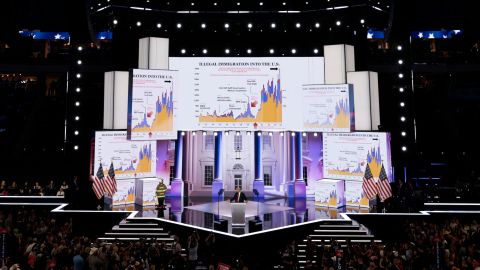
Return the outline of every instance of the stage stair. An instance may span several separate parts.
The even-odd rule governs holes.
[[[314,264],[323,258],[318,258],[316,253],[319,247],[328,247],[335,245],[341,249],[347,247],[347,245],[362,243],[382,242],[380,240],[376,240],[374,236],[370,233],[368,229],[354,221],[345,219],[333,219],[331,220],[326,220],[320,221],[317,227],[296,245],[296,257],[297,263],[300,269],[304,269],[307,265],[307,261],[310,261]],[[307,250],[311,248],[313,249],[311,251]]]

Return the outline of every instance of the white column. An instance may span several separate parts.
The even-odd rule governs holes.
[[[346,75],[347,72],[355,71],[355,64],[354,47],[350,45],[339,44],[337,45],[328,45],[324,46],[325,73],[325,84],[345,84],[347,80]]]
[[[139,50],[138,67],[142,69],[169,69],[169,38],[146,37],[139,40]]]
[[[356,130],[363,131],[367,131],[378,130],[378,126],[380,123],[379,98],[378,89],[378,75],[376,72],[366,71],[360,71],[356,72],[347,72],[347,81],[349,84],[353,84],[354,92],[355,127]]]
[[[125,71],[112,71],[110,72],[105,72],[104,79],[104,118],[103,129],[127,129],[128,97],[128,87],[129,73]]]

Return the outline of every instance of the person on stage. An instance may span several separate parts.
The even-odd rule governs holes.
[[[245,202],[246,204],[247,200],[246,195],[243,193],[240,187],[238,187],[235,189],[236,191],[234,195],[230,200],[230,202]]]
[[[160,181],[156,188],[156,195],[158,202],[157,208],[164,209],[165,207],[165,195],[167,190],[167,186],[163,183],[163,178],[160,178]]]

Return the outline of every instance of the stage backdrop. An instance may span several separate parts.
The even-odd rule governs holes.
[[[323,133],[323,162],[324,168],[323,172],[325,178],[362,181],[365,173],[366,166],[368,164],[375,179],[378,179],[382,163],[386,171],[389,180],[392,181],[392,175],[390,147],[390,134],[378,132],[356,132],[352,133]]]
[[[155,176],[156,168],[156,141],[131,141],[127,139],[127,131],[100,131],[95,133],[94,167],[93,174],[96,174],[101,163],[102,164],[104,175],[107,175],[110,166],[113,161],[116,179],[120,179],[144,177],[150,177]]]
[[[302,116],[302,110],[297,109],[302,106],[302,85],[309,84],[324,84],[324,57],[256,57],[231,58],[223,57],[212,58],[190,57],[171,57],[170,62],[170,69],[179,70],[177,79],[182,82],[180,91],[175,92],[178,97],[178,126],[178,130],[251,130],[255,129],[268,130],[303,130],[302,121],[298,121]]]
[[[176,131],[174,118],[176,109],[174,100],[177,84],[175,77],[176,72],[168,70],[156,70],[134,69],[130,71],[128,101],[128,111],[127,122],[128,139],[135,140],[156,140],[175,139],[177,134]]]
[[[349,84],[326,85],[308,84],[303,86],[303,104],[298,108],[303,108],[303,131],[339,132],[350,132],[354,130],[354,107],[353,86]]]

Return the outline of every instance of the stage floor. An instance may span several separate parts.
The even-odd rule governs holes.
[[[368,209],[353,207],[329,208],[316,206],[313,199],[288,200],[283,198],[272,199],[259,202],[253,201],[248,201],[246,209],[246,226],[239,229],[231,226],[231,209],[230,203],[225,201],[214,202],[209,198],[198,197],[194,198],[189,198],[187,202],[180,199],[166,198],[166,209],[158,209],[154,206],[140,206],[136,205],[118,206],[114,206],[112,210],[134,210],[138,211],[137,217],[154,217],[208,229],[217,230],[214,225],[214,221],[221,219],[228,221],[228,230],[223,232],[234,234],[246,234],[250,233],[248,223],[251,220],[261,221],[263,231],[321,219],[342,219],[341,213],[368,213]]]

